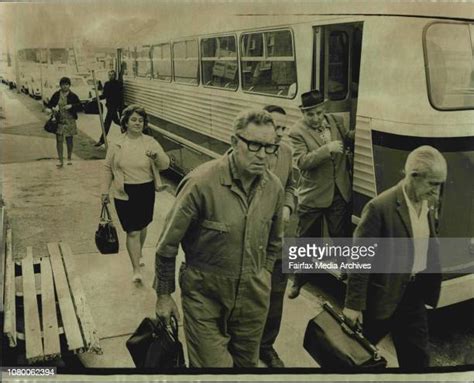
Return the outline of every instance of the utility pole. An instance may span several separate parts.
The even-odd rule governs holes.
[[[104,140],[104,144],[107,153],[108,147],[108,143],[104,125],[103,118],[102,110],[97,88],[97,84],[95,74],[95,70],[91,70],[93,80],[94,84],[94,91],[99,113],[99,117],[103,136]]]

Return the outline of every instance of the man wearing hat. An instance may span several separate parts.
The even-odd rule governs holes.
[[[322,237],[323,217],[325,217],[330,237],[349,237],[350,218],[349,203],[351,199],[351,184],[349,172],[347,165],[348,158],[343,142],[353,141],[353,133],[345,129],[341,118],[337,116],[326,113],[326,106],[327,102],[319,91],[315,90],[302,94],[302,102],[300,106],[303,116],[292,128],[289,135],[292,143],[294,166],[300,170],[300,177],[298,185],[298,211],[299,220],[297,234],[300,238],[309,237]],[[292,299],[297,297],[302,286],[306,281],[305,274],[295,274],[295,279],[288,296]]]

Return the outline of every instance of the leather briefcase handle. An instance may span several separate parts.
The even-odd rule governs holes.
[[[362,333],[362,329],[358,326],[352,326],[347,320],[343,314],[339,314],[328,302],[324,302],[322,306],[330,315],[340,323],[342,330],[350,336],[356,338],[359,342],[367,351],[373,355],[374,360],[380,360],[381,358],[380,354],[378,349],[365,338]]]
[[[169,327],[160,317],[156,317],[161,325],[168,333],[168,334],[176,340],[178,340],[178,322],[175,316],[171,315],[170,319],[170,323]]]

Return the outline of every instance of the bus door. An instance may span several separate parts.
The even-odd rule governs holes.
[[[311,89],[317,89],[324,93],[325,98],[329,100],[328,107],[328,112],[340,115],[344,120],[345,125],[351,129],[355,127],[360,66],[362,33],[362,23],[349,23],[345,24],[330,25],[314,27],[314,48],[312,82]]]

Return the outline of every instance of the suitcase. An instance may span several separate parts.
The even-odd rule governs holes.
[[[337,370],[357,369],[364,370],[380,370],[385,368],[387,363],[385,358],[381,357],[377,348],[373,345],[364,337],[360,328],[355,328],[351,326],[343,315],[335,310],[329,303],[325,302],[322,306],[323,310],[317,316],[310,320],[307,326],[304,338],[304,348],[322,368]]]

